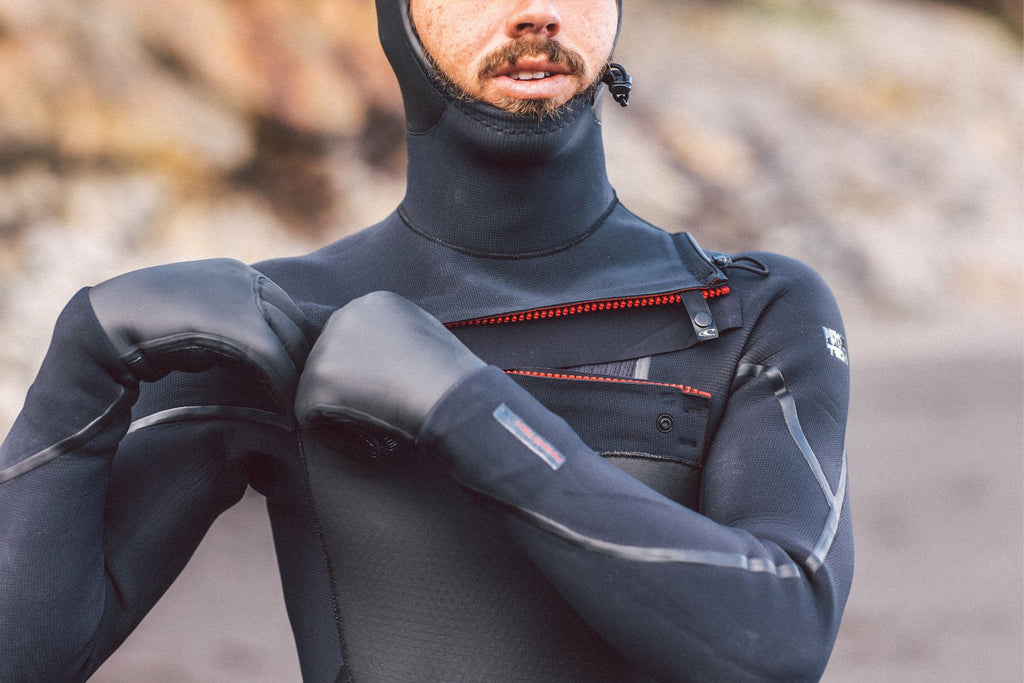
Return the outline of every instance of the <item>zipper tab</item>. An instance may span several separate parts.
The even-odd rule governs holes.
[[[719,332],[707,302],[707,296],[700,290],[691,290],[682,293],[682,300],[699,343],[710,341],[719,338]]]

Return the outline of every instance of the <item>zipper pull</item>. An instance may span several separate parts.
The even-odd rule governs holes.
[[[687,290],[682,293],[682,300],[696,335],[698,342],[705,342],[717,339],[720,335],[716,324],[708,306],[705,293],[701,290]]]

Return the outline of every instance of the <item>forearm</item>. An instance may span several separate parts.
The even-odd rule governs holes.
[[[508,517],[516,539],[571,603],[589,622],[622,652],[666,680],[770,678],[813,679],[823,669],[839,622],[826,568],[810,576],[777,542],[757,537],[739,526],[724,526],[656,494],[589,450],[568,426],[494,368],[471,376],[446,395],[426,423],[422,439],[448,459],[458,480],[495,502]]]
[[[82,290],[72,298],[57,321],[53,338],[38,374],[27,394],[24,406],[0,448],[0,485],[69,452],[84,448],[99,455],[109,454],[128,428],[131,406],[138,394],[138,382],[130,376],[110,345],[89,304],[87,290]]]
[[[85,663],[84,653],[104,613],[106,597],[102,547],[104,506],[113,455],[130,422],[130,409],[139,388],[114,354],[92,312],[84,289],[70,301],[59,319],[53,341],[22,410],[0,449],[0,547],[4,548],[0,613],[0,680],[45,678],[45,671],[71,676]]]
[[[247,483],[243,452],[231,441],[239,434],[217,417],[260,416],[254,423],[288,428],[295,383],[310,346],[306,318],[283,290],[252,268],[233,260],[217,259],[166,265],[130,272],[78,293],[59,318],[52,343],[23,410],[0,449],[0,542],[4,587],[0,599],[0,679],[57,680],[84,678],[124,639],[180,571],[214,518],[241,496]],[[163,418],[153,414],[130,436],[131,409],[139,395],[139,382],[153,383],[178,373],[215,373],[193,383],[179,375],[149,396],[165,397]],[[247,406],[231,402],[238,394],[246,394]],[[174,424],[176,417],[191,422],[195,429]],[[203,402],[211,394],[229,405]]]
[[[128,432],[140,386],[110,343],[83,290],[69,303],[57,324],[54,339],[22,410],[0,452],[0,680],[39,681],[84,679],[124,640],[183,568],[213,520],[242,495],[248,481],[242,456],[228,445],[245,423],[193,421],[188,425],[148,420],[149,428]],[[225,385],[259,390],[258,381],[240,367],[222,379]],[[204,405],[204,395],[181,377],[171,382],[190,405]],[[156,402],[156,408],[181,406],[175,396]],[[146,384],[147,403],[165,390]]]

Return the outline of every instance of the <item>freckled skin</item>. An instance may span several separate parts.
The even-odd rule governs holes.
[[[544,100],[551,109],[562,105],[595,82],[609,58],[617,31],[618,11],[616,0],[411,0],[410,11],[422,43],[447,78],[466,93],[490,104],[505,108],[509,100]],[[520,38],[556,41],[584,58],[585,67],[583,75],[557,74],[535,81],[515,81],[506,74],[495,74],[481,78],[478,70],[488,54]],[[524,71],[549,71],[543,59],[526,58],[516,64]]]

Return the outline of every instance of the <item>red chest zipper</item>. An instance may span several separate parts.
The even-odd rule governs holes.
[[[450,329],[478,326],[484,326],[558,318],[597,312],[639,308],[682,303],[687,294],[699,293],[698,297],[707,300],[726,295],[731,291],[728,285],[700,290],[682,290],[660,294],[595,300],[555,306],[537,308],[528,310],[447,323],[446,327]]]
[[[659,382],[633,378],[603,377],[576,373],[569,371],[513,370],[505,370],[506,374],[552,379],[621,383],[668,387],[677,389],[685,394],[711,398],[711,393],[685,385]]]

